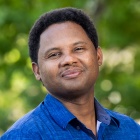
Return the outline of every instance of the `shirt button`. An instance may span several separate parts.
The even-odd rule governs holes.
[[[105,120],[108,120],[107,116],[106,118],[105,116]]]
[[[76,129],[79,130],[80,130],[80,126],[77,126]]]

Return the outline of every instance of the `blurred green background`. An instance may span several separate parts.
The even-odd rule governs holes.
[[[100,70],[100,75],[96,85],[96,97],[105,107],[125,114],[130,116],[139,122],[140,118],[140,43],[140,0],[68,0],[70,1],[58,0],[53,1],[51,0],[0,0],[0,135],[10,127],[16,120],[35,107],[42,101],[46,94],[45,90],[41,83],[35,80],[34,76],[31,69],[31,63],[28,54],[28,34],[31,27],[38,17],[45,12],[56,8],[65,7],[69,7],[69,6],[83,9],[93,19],[99,35],[99,43],[103,50],[104,56],[104,63]]]

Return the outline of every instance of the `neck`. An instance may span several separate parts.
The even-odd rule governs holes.
[[[88,129],[92,130],[92,131],[96,136],[96,118],[94,104],[94,95],[92,92],[92,94],[80,97],[80,98],[70,101],[65,100],[61,99],[60,100],[64,105],[72,114],[76,116],[78,120],[84,124]]]

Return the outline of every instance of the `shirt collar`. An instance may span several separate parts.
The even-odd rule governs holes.
[[[48,110],[48,112],[49,112],[51,116],[58,125],[64,129],[66,128],[69,122],[76,118],[60,101],[54,97],[52,95],[48,94],[45,99],[44,102],[45,105]],[[94,104],[95,104],[95,108],[96,112],[97,120],[107,125],[112,125],[119,126],[119,121],[115,118],[114,117],[109,115],[105,109],[101,106],[99,102],[95,99]]]
[[[107,125],[114,125],[118,127],[119,127],[119,122],[116,117],[115,119],[115,116],[113,116],[110,114],[109,113],[105,108],[104,110],[104,107],[98,102],[96,98],[95,97],[94,102],[95,108],[97,120]]]
[[[97,120],[104,123],[108,125],[110,124],[111,118],[104,109],[95,98],[94,102],[96,114]]]
[[[48,94],[46,97],[44,102],[46,107],[48,110],[51,116],[58,125],[65,129],[70,121],[74,119],[75,118],[76,118],[61,102],[57,99],[52,96],[53,95]]]

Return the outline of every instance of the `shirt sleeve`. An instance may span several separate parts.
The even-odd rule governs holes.
[[[1,137],[0,140],[41,140],[41,138],[39,136],[30,134],[23,133],[17,130],[12,130],[12,131],[4,133]]]

